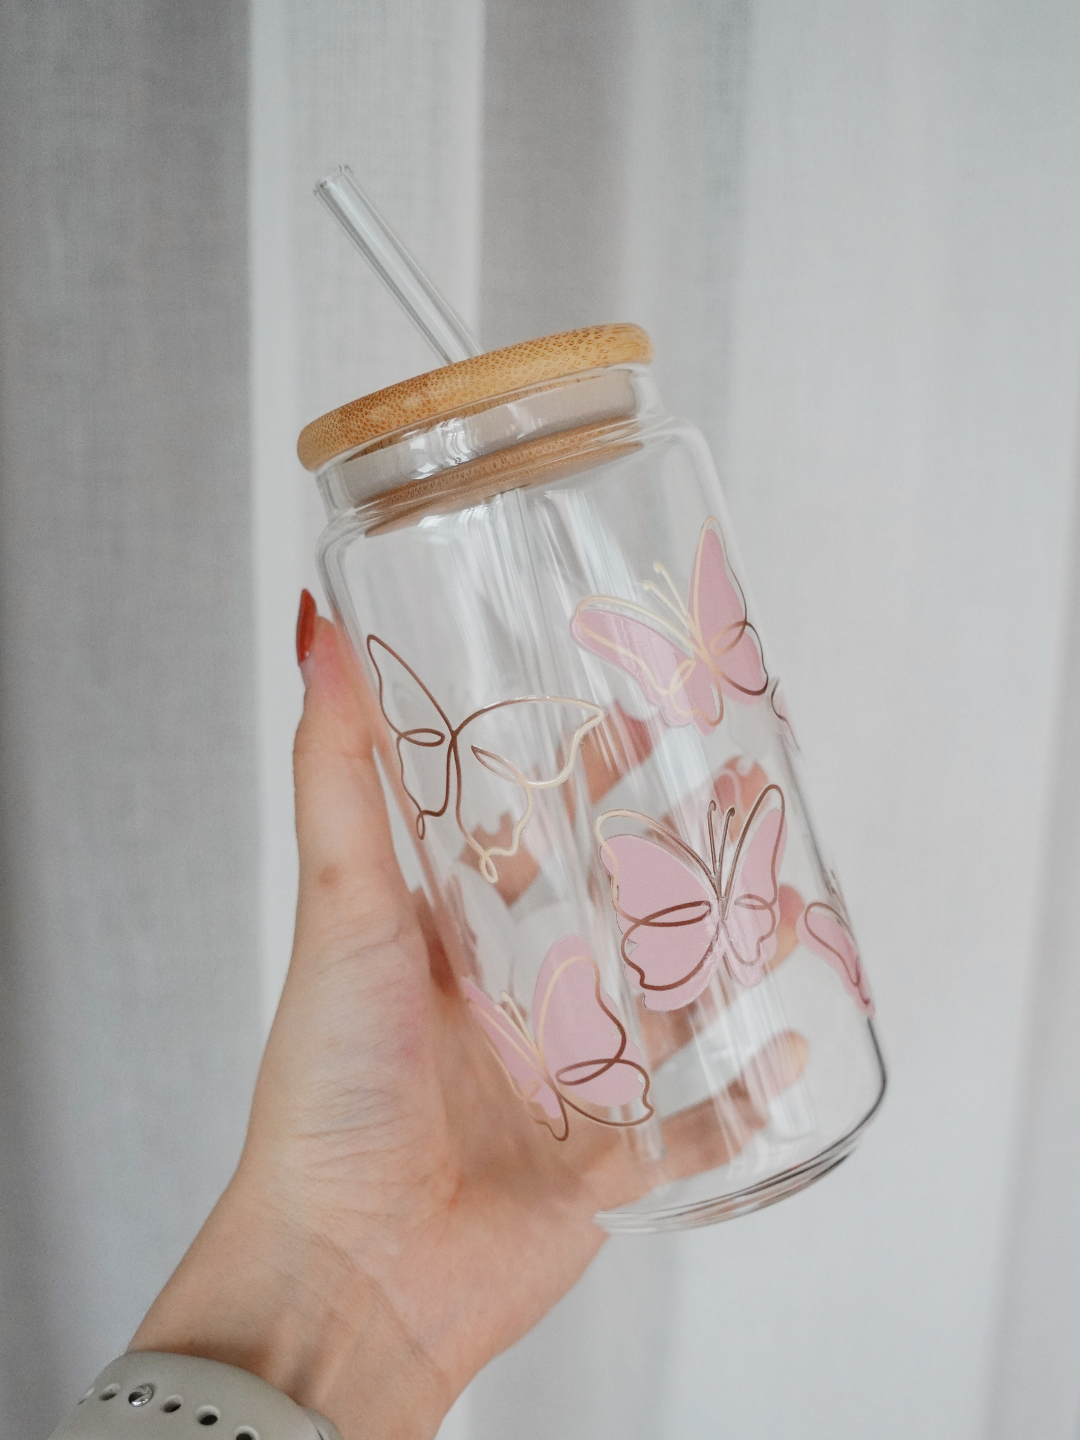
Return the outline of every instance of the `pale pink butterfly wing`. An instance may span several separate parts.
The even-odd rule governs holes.
[[[756,704],[766,692],[768,681],[757,633],[748,620],[744,596],[728,562],[722,538],[716,521],[711,519],[703,527],[695,556],[689,599],[689,608],[715,672],[722,694],[744,704]]]
[[[831,906],[820,902],[813,902],[806,907],[796,922],[796,935],[803,944],[836,970],[848,992],[866,1015],[873,1015],[874,1008],[856,942],[850,928],[840,913]]]
[[[736,848],[729,881],[726,886],[723,922],[725,961],[732,976],[745,987],[756,985],[763,976],[764,968],[775,955],[780,921],[780,873],[786,841],[786,821],[783,794],[777,785],[769,785],[761,792],[749,814]]]
[[[632,615],[617,607],[619,603],[615,598],[601,603],[599,598],[580,602],[570,625],[572,636],[584,649],[615,665],[636,680],[648,700],[659,707],[664,721],[674,728],[694,724],[703,735],[712,732],[722,719],[722,706],[708,667],[698,658],[687,653],[667,632],[666,622],[656,619],[650,623],[647,610]]]
[[[537,1106],[556,1138],[565,1139],[568,1129],[566,1113],[550,1076],[535,1045],[509,1014],[468,978],[463,977],[460,982],[467,1002],[500,1061],[525,1100]]]
[[[548,951],[536,981],[531,1024],[547,1071],[555,1080],[568,1104],[579,1100],[607,1110],[642,1100],[648,1083],[639,1051],[628,1042],[626,1031],[617,1017],[613,1000],[601,988],[599,972],[586,942],[581,936],[571,935],[555,943]]]
[[[687,849],[685,861],[674,851],[681,848],[675,836],[669,836],[670,845],[629,834],[602,835],[600,858],[611,879],[611,893],[623,939],[622,958],[637,977],[646,1008],[659,1011],[675,1010],[689,1004],[706,988],[718,963],[719,904],[716,893],[699,861]]]

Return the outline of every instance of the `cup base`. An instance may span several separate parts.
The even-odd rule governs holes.
[[[675,1232],[717,1223],[762,1209],[804,1189],[836,1167],[851,1154],[879,1107],[884,1087],[878,1101],[858,1125],[825,1150],[806,1161],[740,1190],[702,1200],[669,1205],[656,1204],[663,1191],[656,1191],[632,1205],[594,1214],[594,1221],[609,1233],[615,1235]]]

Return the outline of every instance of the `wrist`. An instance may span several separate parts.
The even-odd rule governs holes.
[[[223,1362],[261,1376],[300,1404],[328,1416],[348,1440],[419,1440],[434,1435],[453,1397],[445,1377],[407,1333],[373,1280],[357,1272],[334,1247],[309,1234],[300,1234],[255,1200],[238,1174],[138,1329],[130,1348],[191,1355]]]

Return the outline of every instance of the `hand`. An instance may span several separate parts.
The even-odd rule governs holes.
[[[258,1078],[246,1144],[234,1179],[134,1337],[131,1348],[197,1354],[248,1368],[336,1422],[347,1440],[432,1436],[452,1401],[477,1370],[531,1327],[579,1277],[604,1239],[593,1213],[631,1200],[654,1184],[616,1131],[590,1124],[576,1125],[563,1145],[533,1121],[495,1060],[460,993],[422,896],[410,894],[397,864],[368,728],[365,689],[346,637],[328,621],[316,619],[303,664],[308,691],[294,751],[301,883],[292,962]],[[801,1071],[806,1048],[798,1036],[776,1036],[766,1065],[749,1069],[720,1100],[731,1110],[727,1149],[718,1137],[713,1101],[665,1121],[664,1179],[719,1165],[767,1119],[767,1100]],[[684,1043],[669,1017],[654,1016],[650,1053]],[[585,763],[593,798],[616,782],[609,759]]]

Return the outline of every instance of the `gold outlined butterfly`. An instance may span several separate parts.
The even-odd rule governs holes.
[[[428,819],[444,816],[451,807],[458,827],[486,880],[493,885],[499,880],[494,858],[516,855],[522,832],[533,814],[536,792],[561,786],[569,779],[583,737],[603,721],[605,710],[589,701],[563,697],[526,697],[493,703],[471,712],[455,726],[413,668],[385,642],[373,634],[367,636],[366,647],[377,676],[379,708],[395,739],[401,784],[416,810],[416,833],[423,840]],[[463,799],[474,788],[481,790],[490,775],[519,790],[524,798],[523,810],[513,821],[508,845],[482,845],[462,816]],[[538,728],[559,758],[548,766],[550,774],[527,774],[524,766],[534,767],[534,758],[511,759],[505,752],[511,746],[526,745],[529,727]]]
[[[650,581],[643,586],[668,613],[662,615],[621,597],[593,595],[579,602],[569,627],[576,642],[596,656],[614,664],[637,681],[648,700],[659,707],[664,721],[671,727],[695,726],[702,735],[717,729],[723,718],[725,696],[742,704],[756,704],[765,694],[769,682],[757,633],[748,620],[744,595],[728,560],[719,523],[711,516],[702,527],[694,558],[688,598],[685,604],[668,570],[657,561],[653,568],[666,584],[668,593]]]
[[[639,982],[646,1008],[659,1011],[680,1009],[702,994],[721,960],[734,980],[747,988],[758,984],[776,951],[781,915],[779,875],[786,841],[785,801],[778,785],[768,783],[754,800],[728,862],[727,847],[735,806],[725,812],[718,851],[712,818],[718,806],[711,800],[707,811],[711,866],[663,824],[631,810],[612,810],[598,817],[595,828],[602,862],[611,879],[611,896],[622,935],[622,957]],[[646,833],[604,833],[615,820],[632,821]]]
[[[655,1113],[648,1100],[649,1079],[637,1048],[629,1042],[626,1028],[616,1016],[613,999],[601,988],[600,975],[586,939],[571,934],[556,942],[547,952],[535,983],[530,1024],[512,999],[504,994],[499,1005],[467,977],[460,980],[465,997],[491,1046],[536,1121],[547,1126],[557,1140],[565,1140],[569,1132],[569,1109],[601,1124],[622,1128],[641,1124]],[[630,1120],[614,1120],[600,1112],[640,1104],[644,1112]]]

